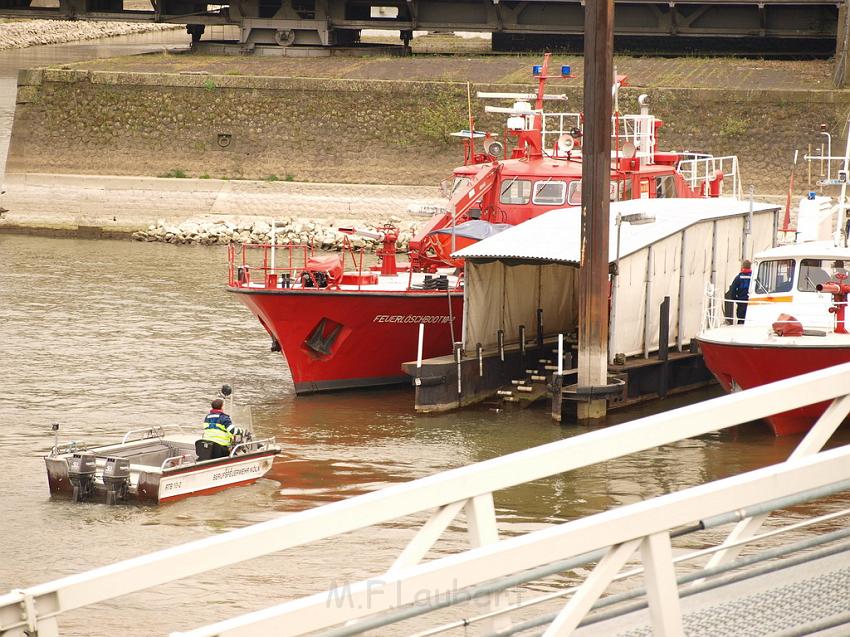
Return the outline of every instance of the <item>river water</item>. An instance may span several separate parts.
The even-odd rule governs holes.
[[[0,564],[0,593],[41,582],[451,468],[585,432],[584,427],[555,425],[545,407],[498,411],[482,408],[447,415],[419,416],[412,413],[412,391],[407,387],[295,398],[291,379],[280,355],[269,351],[269,338],[248,311],[227,291],[224,248],[27,237],[0,235],[0,410],[4,421],[0,436],[4,471],[0,484],[0,533],[4,549]],[[254,428],[260,435],[275,435],[286,451],[267,478],[254,485],[155,508],[78,505],[49,498],[42,455],[52,446],[51,423],[60,422],[62,441],[109,442],[133,427],[175,424],[198,427],[216,390],[225,381],[235,386],[237,402],[252,409]],[[191,628],[385,570],[411,536],[419,520],[408,519],[318,544],[127,596],[61,617],[62,635],[143,637]],[[773,438],[766,426],[755,424],[687,441],[508,490],[495,496],[501,534],[523,533],[594,512],[783,460],[797,441]],[[13,90],[13,70],[22,66],[75,59],[73,51],[57,54],[42,49],[0,55],[3,91]],[[626,420],[718,393],[709,391],[615,414],[611,420]],[[438,556],[464,545],[463,524],[453,526],[433,553]],[[393,628],[377,634],[408,635],[410,628]],[[573,576],[569,574],[548,584],[556,587]],[[98,54],[115,54],[116,49],[98,49]]]
[[[0,376],[2,380],[0,445],[5,473],[0,485],[0,531],[5,549],[0,565],[0,591],[25,586],[432,473],[581,433],[588,429],[554,424],[545,407],[497,412],[484,408],[437,416],[414,416],[410,388],[296,397],[281,355],[269,351],[269,338],[246,309],[225,290],[225,249],[111,241],[37,238],[0,234]],[[155,508],[79,505],[49,499],[42,456],[52,443],[51,423],[60,422],[63,441],[108,442],[133,427],[170,424],[199,425],[211,399],[222,382],[233,383],[239,404],[252,407],[255,431],[277,437],[287,453],[258,484]],[[402,521],[301,550],[285,552],[230,569],[136,594],[67,615],[61,624],[67,635],[155,635],[192,627],[386,569],[410,535],[415,520]],[[511,535],[785,459],[795,440],[773,438],[766,426],[755,424],[687,441],[496,494],[501,533]],[[462,525],[452,530],[439,552],[463,545]],[[629,419],[648,413],[647,408],[617,414],[615,419]],[[655,406],[671,407],[682,402],[679,398]]]

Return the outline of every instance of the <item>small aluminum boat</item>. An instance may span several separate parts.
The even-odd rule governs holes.
[[[57,443],[45,458],[51,497],[69,497],[74,501],[104,501],[108,504],[127,503],[157,504],[196,495],[212,493],[228,487],[253,483],[271,469],[275,457],[281,450],[273,438],[253,439],[250,433],[233,445],[228,456],[211,459],[197,433],[167,432],[159,426],[127,432],[120,443],[82,449],[76,442],[61,446]]]

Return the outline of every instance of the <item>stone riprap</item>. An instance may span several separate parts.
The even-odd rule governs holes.
[[[272,224],[262,220],[243,222],[227,220],[187,220],[177,224],[161,220],[145,229],[132,233],[131,238],[137,241],[209,245],[237,243],[270,244],[272,240]],[[374,251],[381,243],[374,238],[343,233],[334,225],[301,218],[283,218],[275,221],[274,235],[276,244],[308,245],[321,250],[342,250],[346,241],[353,247]],[[389,219],[399,230],[397,251],[406,252],[416,226],[415,222],[402,222],[398,217]],[[381,229],[365,224],[359,227],[374,232]]]
[[[155,23],[99,22],[54,20],[32,20],[18,22],[0,23],[0,50],[16,48],[23,48],[40,45],[55,44],[148,32],[171,30],[184,27],[178,25]]]
[[[205,224],[228,221],[243,229],[252,227],[255,221],[270,222],[276,218],[285,231],[297,228],[299,240],[318,240],[330,230],[340,227],[376,228],[389,222],[402,230],[421,226],[434,214],[448,205],[448,201],[436,187],[318,184],[287,182],[224,181],[209,179],[174,179],[81,175],[6,174],[6,193],[0,197],[0,232],[23,232],[60,236],[74,236],[97,227],[99,235],[125,238],[138,231],[151,232],[150,226],[176,228],[186,222]],[[150,240],[164,240],[167,233],[151,235]]]

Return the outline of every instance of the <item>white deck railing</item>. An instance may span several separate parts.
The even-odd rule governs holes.
[[[634,156],[646,163],[653,163],[656,145],[655,130],[656,117],[650,115],[614,115],[611,120],[612,130],[612,157],[616,156],[619,148],[621,153],[625,142],[632,144],[635,152]],[[542,127],[542,142],[544,148],[555,148],[560,137],[565,134],[572,134],[577,130],[583,132],[584,123],[582,114],[575,112],[543,112]]]
[[[742,199],[742,189],[739,170],[738,156],[716,156],[692,153],[683,153],[684,158],[678,163],[678,170],[693,191],[704,187],[705,196],[708,196],[709,183],[714,180],[718,172],[723,175],[722,189],[730,196]]]
[[[820,451],[850,410],[850,363],[763,387],[723,397],[449,471],[39,585],[0,596],[0,633],[6,637],[30,635],[59,636],[58,621],[62,613],[157,585],[424,511],[433,513],[388,570],[345,588],[345,604],[328,603],[336,593],[329,590],[188,632],[184,636],[297,635],[337,627],[335,634],[353,634],[367,627],[368,616],[411,607],[424,590],[431,599],[448,599],[461,588],[476,587],[490,595],[497,589],[479,588],[497,580],[509,587],[507,576],[592,554],[599,563],[547,628],[545,635],[566,635],[578,626],[600,594],[634,552],[643,560],[648,599],[656,636],[681,634],[681,616],[669,530],[707,517],[736,511],[813,489],[847,488],[842,483],[850,478],[850,447]],[[626,506],[509,539],[499,541],[493,492],[821,401],[834,401],[785,463]],[[424,556],[460,512],[465,510],[471,549],[421,564]],[[762,514],[741,521],[708,565],[715,567],[734,559],[742,541],[755,534],[766,516]],[[505,616],[495,615],[498,627],[504,627]]]
[[[780,313],[792,311],[795,320],[802,323],[807,330],[819,330],[829,334],[837,328],[835,314],[829,312],[830,307],[848,306],[847,303],[829,300],[800,298],[805,295],[797,295],[793,302],[793,309],[788,310],[791,303],[767,302],[757,297],[749,300],[733,300],[725,298],[725,290],[708,283],[705,288],[703,298],[703,329],[711,329],[738,322],[737,311],[738,306],[747,306],[748,310],[744,313],[747,317],[746,325],[761,327],[771,331],[774,325],[781,323],[778,319]],[[767,313],[760,312],[766,304],[772,309]],[[750,306],[756,308],[754,312],[749,311]]]

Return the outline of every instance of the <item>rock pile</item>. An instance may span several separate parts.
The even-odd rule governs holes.
[[[174,244],[189,244],[212,245],[236,243],[262,244],[271,242],[272,225],[263,219],[239,222],[218,219],[214,220],[188,220],[178,225],[161,220],[145,229],[131,234],[133,240],[151,242],[162,242]],[[294,244],[311,245],[318,249],[332,251],[342,249],[343,238],[347,236],[351,245],[357,248],[362,247],[372,251],[381,244],[377,239],[356,235],[347,235],[339,231],[333,220],[318,221],[300,218],[286,218],[275,221],[275,243],[280,244]],[[396,217],[390,219],[399,230],[398,251],[406,252],[418,222],[401,223],[400,218]],[[371,225],[357,225],[356,227],[374,232],[381,230]]]
[[[182,25],[154,23],[99,22],[55,20],[29,20],[6,23],[0,23],[0,50],[15,48],[22,48],[39,45],[65,43],[75,41],[97,39],[121,35],[182,28]]]

